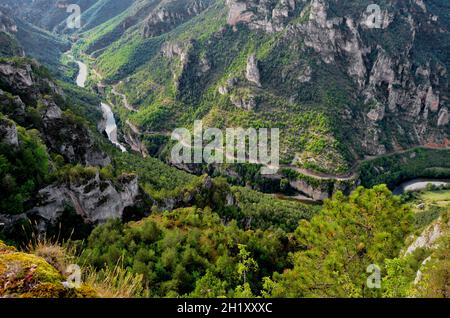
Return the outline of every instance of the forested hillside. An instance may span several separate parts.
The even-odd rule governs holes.
[[[449,297],[450,140],[449,135],[450,5],[446,0],[380,0],[379,26],[373,28],[367,8],[372,1],[316,0],[81,0],[0,0],[0,297],[42,297],[46,298],[111,297],[190,298]],[[231,128],[279,128],[281,165],[276,175],[262,176],[259,164],[177,164],[171,161],[171,132],[177,128],[193,129],[194,120],[202,120],[204,127]],[[80,5],[82,26],[72,29],[67,24],[69,4]],[[82,284],[74,288],[69,283],[73,267],[80,268]]]
[[[370,1],[347,4],[335,1],[193,1],[192,15],[184,17],[174,0],[140,8],[141,2],[136,2],[123,14],[84,34],[78,46],[84,51],[98,57],[93,65],[106,81],[114,83],[123,80],[119,87],[138,111],[121,115],[145,131],[162,131],[182,125],[191,126],[194,119],[201,118],[213,127],[246,126],[283,127],[282,150],[284,162],[319,171],[339,173],[348,171],[356,160],[419,145],[445,145],[448,137],[448,20],[448,5],[443,1],[433,1],[427,6],[420,1],[382,2],[382,25],[380,29],[371,29],[366,24],[365,9]],[[156,15],[162,11],[168,19],[157,23]],[[253,68],[254,77],[248,73]]]

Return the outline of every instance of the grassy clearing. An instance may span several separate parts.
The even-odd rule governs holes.
[[[441,207],[446,207],[450,205],[450,190],[444,190],[440,191],[436,191],[436,192],[432,191],[428,191],[422,194],[421,197],[422,199],[425,203],[437,205]]]
[[[410,202],[412,209],[415,214],[415,228],[419,231],[430,224],[444,213],[450,209],[450,189],[445,189],[441,190],[430,190],[415,192],[411,192],[406,195],[410,197],[405,200]]]
[[[450,207],[450,190],[438,190],[436,191],[426,191],[417,193],[416,198],[413,202],[415,206],[414,207],[414,212],[423,212],[424,210],[428,210],[433,207],[444,208]]]

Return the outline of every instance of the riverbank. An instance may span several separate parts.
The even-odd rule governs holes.
[[[80,88],[85,88],[85,84],[87,80],[88,74],[88,68],[86,64],[80,61],[76,61],[79,67],[79,72],[77,76],[76,81],[77,86],[82,87]]]
[[[127,150],[118,140],[118,129],[114,115],[112,111],[111,106],[103,102],[100,104],[103,115],[103,121],[100,126],[102,126],[109,139],[111,143],[117,147],[123,152],[127,152]],[[86,64],[80,61],[75,61],[79,67],[79,72],[76,81],[77,86],[81,88],[85,88],[85,84],[87,80],[89,72],[88,67]]]
[[[105,131],[107,135],[109,140],[123,152],[127,152],[126,148],[121,144],[119,143],[118,138],[118,130],[114,116],[113,112],[112,111],[111,106],[103,102],[101,104],[102,111],[104,116],[105,124]]]
[[[406,192],[411,192],[425,190],[431,185],[431,186],[440,187],[450,185],[450,179],[448,180],[439,180],[431,179],[417,178],[419,179],[415,179],[407,181],[398,186],[393,192],[396,195],[400,195]]]

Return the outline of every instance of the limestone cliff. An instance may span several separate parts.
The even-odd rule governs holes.
[[[28,128],[34,128],[40,131],[42,138],[51,150],[63,156],[68,162],[85,164],[95,166],[104,166],[110,163],[108,156],[99,149],[89,131],[86,127],[66,112],[57,104],[64,105],[65,101],[64,93],[50,78],[38,74],[43,68],[35,62],[24,59],[20,61],[0,61],[0,111],[19,124]]]

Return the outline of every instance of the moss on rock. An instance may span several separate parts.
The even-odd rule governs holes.
[[[42,283],[35,286],[29,291],[25,293],[20,296],[22,298],[94,298],[98,297],[97,292],[93,289],[87,285],[83,285],[79,288],[66,288],[60,283],[56,284],[48,283]]]
[[[92,298],[97,297],[97,292],[89,286],[83,285],[79,288],[67,288],[63,285],[64,277],[56,268],[51,265],[44,259],[35,255],[19,252],[14,248],[8,246],[0,241],[0,297],[33,298]]]
[[[5,242],[0,241],[0,254],[5,254],[15,252],[17,251],[14,247],[8,246],[4,243]]]

